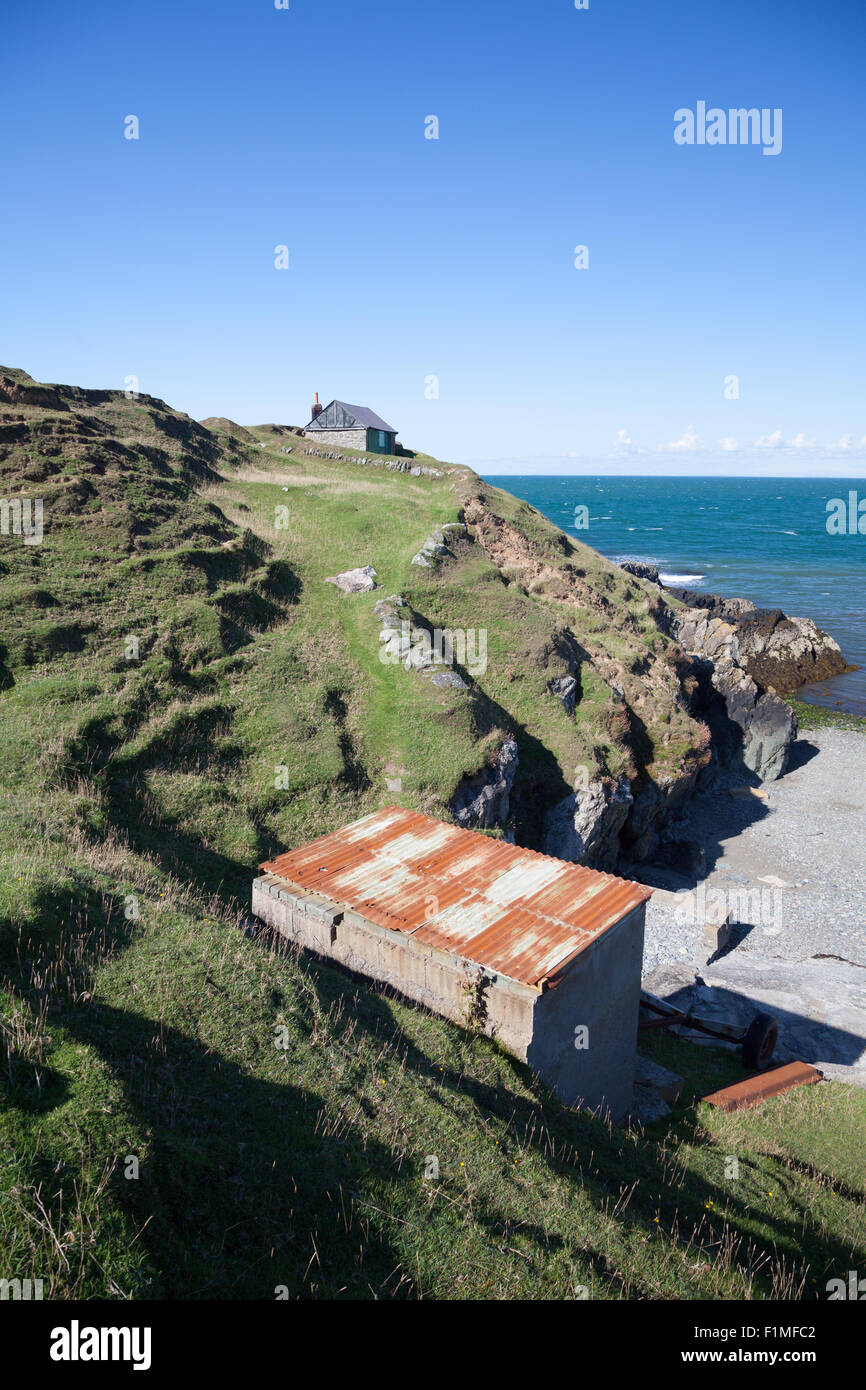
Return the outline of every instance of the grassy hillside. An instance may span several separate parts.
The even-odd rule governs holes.
[[[0,536],[0,776],[4,785],[0,825],[0,1276],[49,1279],[52,1297],[271,1296],[464,1296],[739,1297],[817,1291],[864,1249],[863,1160],[840,1136],[864,1098],[835,1085],[775,1102],[770,1113],[724,1120],[690,1104],[645,1138],[565,1110],[497,1046],[310,960],[277,952],[237,931],[258,861],[394,800],[448,819],[453,792],[513,734],[520,750],[512,827],[521,843],[537,845],[545,810],[569,791],[576,768],[640,780],[680,775],[706,758],[706,730],[686,713],[678,651],[658,632],[649,590],[467,470],[413,456],[440,476],[411,476],[345,451],[327,459],[284,426],[240,429],[219,418],[204,428],[152,398],[39,385],[21,372],[0,368],[0,496],[44,499],[44,543]],[[399,592],[420,625],[487,630],[488,669],[460,693],[380,662],[375,600]],[[463,516],[471,534],[433,571],[409,563],[432,528]],[[725,1055],[678,1046],[675,1060],[705,1090],[732,1066]],[[371,563],[381,589],[345,596],[325,577]],[[577,668],[581,687],[573,719],[548,689],[551,680]],[[740,1179],[725,1179],[725,1157],[740,1155]],[[438,1160],[440,1179],[424,1177],[428,1156]]]

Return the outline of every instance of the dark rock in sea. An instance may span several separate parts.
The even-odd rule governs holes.
[[[757,612],[756,605],[748,599],[736,598],[728,598],[689,589],[663,586],[665,596],[670,595],[691,608],[703,608],[718,616],[730,619]]]
[[[771,687],[781,694],[788,694],[808,682],[824,680],[850,669],[836,641],[810,620],[788,616],[778,610],[758,610],[740,620],[737,625],[741,662],[753,679],[766,688]]]
[[[638,578],[657,585],[661,585],[658,568],[646,563],[631,561],[625,561],[620,564],[620,568]]]

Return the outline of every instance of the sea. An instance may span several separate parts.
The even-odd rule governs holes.
[[[635,560],[657,565],[663,583],[726,596],[751,599],[756,605],[811,619],[836,639],[846,659],[861,669],[801,688],[797,696],[808,702],[866,715],[866,534],[849,533],[857,524],[857,501],[863,498],[866,515],[866,481],[855,479],[697,477],[485,475],[486,480],[527,501],[568,534],[590,545],[612,561]],[[837,508],[827,512],[832,498],[845,505],[845,534],[832,534],[827,525]],[[581,507],[588,509],[588,527],[578,529],[583,516]]]

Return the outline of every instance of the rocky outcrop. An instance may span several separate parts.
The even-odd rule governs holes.
[[[435,628],[432,640],[429,630],[418,623],[401,595],[392,595],[375,603],[373,611],[380,623],[379,639],[380,643],[379,660],[383,665],[402,665],[407,671],[416,670],[438,688],[468,691],[471,687],[455,670],[442,668],[448,666],[448,652],[441,637],[437,648]]]
[[[843,656],[837,642],[810,619],[789,616],[779,609],[759,609],[748,599],[726,597],[683,588],[665,586],[660,579],[657,566],[642,562],[626,561],[619,565],[621,569],[661,589],[663,597],[672,597],[685,605],[688,610],[703,610],[707,616],[721,619],[735,627],[739,646],[738,663],[762,689],[781,695],[790,694],[806,683],[825,680],[852,669]]]
[[[575,712],[578,689],[578,681],[576,676],[570,674],[552,679],[548,686],[550,693],[560,700],[567,715],[573,716]]]
[[[771,691],[763,689],[750,675],[741,661],[738,628],[704,608],[673,610],[668,623],[670,634],[693,660],[698,682],[694,707],[706,720],[713,736],[714,761],[724,766],[741,764],[763,781],[776,779],[784,772],[789,749],[797,733],[796,720],[790,707]]]
[[[584,789],[577,789],[555,805],[548,814],[545,822],[543,847],[546,854],[568,861],[601,868],[615,865],[620,856],[620,833],[633,805],[633,798],[628,778],[606,778],[593,781]]]
[[[413,556],[411,564],[425,568],[433,568],[445,557],[454,555],[449,543],[467,535],[467,527],[461,523],[447,523],[431,532],[424,542],[420,550]]]
[[[748,599],[728,598],[681,589],[664,590],[687,605],[689,609],[700,609],[731,624],[736,630],[739,648],[739,663],[760,686],[783,695],[790,694],[804,684],[827,679],[851,669],[842,654],[837,642],[810,619],[789,616],[779,609],[759,609]]]
[[[772,687],[778,694],[788,694],[809,682],[824,680],[850,669],[836,641],[809,619],[789,617],[779,610],[757,610],[751,615],[744,616],[737,624],[741,663],[752,677],[764,687]]]
[[[645,781],[643,785],[633,790],[633,803],[621,836],[622,853],[630,860],[639,861],[652,857],[669,824],[671,816],[694,791],[700,769],[696,762],[680,773]]]
[[[636,577],[653,584],[661,586],[658,568],[647,563],[632,561],[625,561],[620,564],[620,568]]]
[[[503,741],[491,762],[477,774],[463,779],[452,798],[451,807],[456,823],[464,828],[479,829],[503,824],[509,817],[509,799],[518,764],[518,750],[516,741],[509,736]]]

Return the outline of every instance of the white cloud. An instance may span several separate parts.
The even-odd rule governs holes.
[[[621,457],[628,456],[638,451],[634,445],[630,434],[627,429],[622,428],[617,431],[614,443],[612,456],[617,457]]]
[[[783,451],[788,453],[811,454],[831,457],[840,453],[861,453],[866,442],[866,436],[858,442],[851,433],[844,435],[834,444],[819,444],[816,438],[809,436],[801,430],[792,439],[785,439],[781,430],[777,430],[770,434],[759,437],[755,442],[755,449]]]
[[[664,446],[667,450],[682,452],[693,452],[701,450],[705,447],[702,440],[692,425],[689,425],[682,437],[678,441],[673,441]]]
[[[759,437],[755,442],[755,447],[760,448],[774,449],[784,447],[784,438],[781,430],[777,430],[770,434]]]
[[[743,442],[733,435],[720,438],[715,444],[707,445],[691,423],[680,438],[650,449],[635,442],[629,430],[622,428],[617,431],[609,459],[625,459],[676,454],[685,460],[689,455],[701,453],[706,460],[714,457],[720,462],[726,456],[739,454],[744,462],[752,457],[757,463],[757,456],[775,454],[779,464],[767,465],[773,467],[782,466],[783,457],[797,457],[803,463],[811,457],[818,461],[846,456],[853,461],[858,460],[866,453],[866,435],[859,437],[850,432],[833,444],[822,443],[802,429],[788,438],[780,428],[760,436],[753,443]]]

